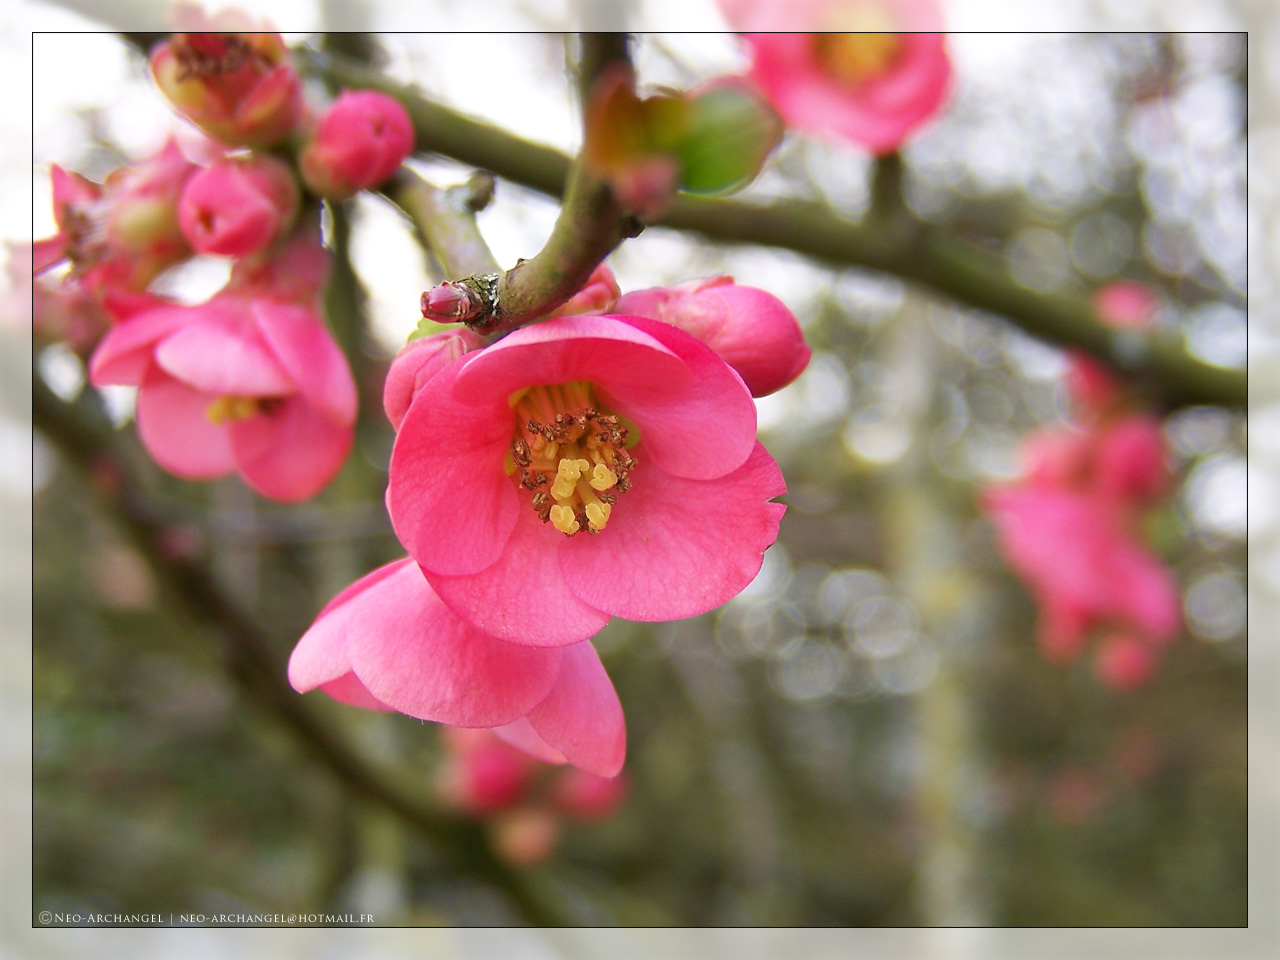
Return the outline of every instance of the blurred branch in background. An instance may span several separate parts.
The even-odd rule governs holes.
[[[554,907],[536,893],[527,876],[515,872],[493,856],[477,823],[444,814],[409,797],[403,788],[373,769],[314,715],[310,707],[284,682],[285,668],[261,628],[221,591],[209,570],[197,560],[176,555],[165,547],[167,528],[147,505],[143,487],[116,450],[109,421],[91,406],[88,393],[73,404],[63,403],[36,374],[33,378],[33,424],[87,476],[108,478],[94,485],[109,509],[146,558],[156,577],[169,588],[174,598],[197,617],[214,626],[223,641],[226,668],[257,703],[280,719],[300,744],[319,761],[355,796],[378,804],[414,828],[447,857],[455,869],[492,884],[504,892],[528,924],[540,926],[564,923]]]
[[[1176,339],[1123,337],[1097,321],[1087,299],[1037,293],[1012,282],[999,258],[919,219],[910,232],[886,232],[877,221],[852,222],[820,202],[784,200],[762,205],[681,195],[658,224],[701,234],[708,239],[738,244],[747,243],[790,249],[829,263],[868,267],[909,279],[962,304],[999,314],[1032,335],[1063,346],[1079,347],[1125,371],[1130,382],[1166,408],[1200,403],[1242,407],[1246,400],[1245,371],[1217,368],[1191,357]],[[567,195],[572,160],[560,151],[518,138],[424,98],[418,92],[342,57],[298,51],[303,67],[344,85],[383,91],[402,101],[414,123],[420,149],[441,154],[553,196]]]

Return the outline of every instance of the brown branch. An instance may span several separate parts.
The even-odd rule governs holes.
[[[793,250],[827,263],[866,267],[900,276],[952,301],[997,314],[1031,335],[1058,345],[1081,348],[1123,371],[1155,401],[1169,407],[1196,404],[1245,405],[1247,392],[1245,371],[1217,368],[1190,356],[1177,339],[1124,337],[1097,322],[1085,297],[1040,294],[1017,285],[1008,275],[1000,258],[948,234],[945,228],[918,221],[912,231],[884,231],[877,222],[851,222],[824,204],[805,201],[778,201],[765,205],[681,195],[657,224],[694,232],[717,242],[763,245]],[[572,159],[554,148],[524,140],[423,98],[417,91],[343,59],[303,53],[298,57],[305,68],[334,78],[346,86],[381,90],[402,101],[414,122],[419,150],[435,152],[556,197],[570,194]]]
[[[107,508],[145,555],[157,579],[173,597],[204,622],[212,626],[221,640],[228,671],[255,701],[288,728],[300,745],[334,775],[353,796],[377,803],[412,826],[444,854],[451,866],[497,886],[507,895],[525,920],[533,926],[559,926],[567,922],[517,874],[494,856],[478,823],[444,813],[419,802],[371,767],[316,715],[308,704],[284,682],[285,667],[261,628],[217,587],[210,571],[198,560],[174,556],[163,548],[168,525],[156,520],[126,459],[117,452],[113,432],[105,416],[90,403],[91,391],[74,404],[63,403],[34,372],[32,385],[33,423],[82,473],[110,477],[110,482],[93,484]]]

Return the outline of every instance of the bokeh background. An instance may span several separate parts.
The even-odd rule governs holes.
[[[759,404],[761,437],[787,474],[789,510],[759,578],[738,598],[706,617],[655,626],[614,621],[596,640],[628,715],[630,799],[607,823],[569,828],[554,858],[526,872],[581,926],[1239,926],[1249,922],[1249,788],[1274,790],[1274,746],[1249,739],[1248,670],[1274,664],[1274,630],[1248,628],[1280,591],[1276,505],[1280,412],[1273,395],[1255,397],[1248,459],[1244,410],[1184,407],[1166,422],[1180,483],[1160,522],[1160,544],[1184,592],[1185,629],[1148,687],[1124,694],[1101,687],[1086,662],[1065,668],[1044,661],[1033,646],[1034,605],[1002,563],[974,491],[1015,474],[1019,438],[1067,417],[1062,354],[993,316],[960,307],[889,275],[828,267],[783,250],[718,245],[653,227],[610,258],[624,291],[723,272],[775,293],[796,311],[816,354],[799,382]],[[239,684],[209,626],[173,602],[95,496],[94,482],[37,433],[32,448],[31,911],[272,912],[298,909],[372,913],[382,925],[506,926],[519,918],[495,887],[446,869],[428,837],[337,781]],[[1280,86],[1275,18],[1247,38],[1249,3],[1197,3],[1197,34],[957,34],[950,46],[959,79],[950,108],[904,150],[906,195],[915,214],[1002,254],[1013,282],[1041,293],[1085,291],[1122,275],[1158,289],[1166,323],[1202,361],[1274,380],[1280,224],[1246,198],[1274,199],[1280,144],[1274,109]],[[346,290],[362,307],[346,319],[365,398],[355,454],[336,482],[314,502],[289,509],[258,500],[236,480],[187,485],[152,466],[127,427],[119,436],[159,516],[214,564],[218,586],[253,614],[283,657],[328,598],[365,571],[400,554],[381,503],[392,433],[376,403],[385,367],[417,320],[417,295],[435,279],[410,230],[389,204],[361,197],[330,230],[357,281]],[[92,32],[32,36],[34,223],[6,199],[3,236],[15,242],[52,233],[47,166],[55,162],[95,177],[157,147],[177,122],[147,80],[142,56],[114,35]],[[560,35],[379,35],[371,38],[384,71],[442,102],[529,139],[575,151],[579,124]],[[791,136],[742,199],[819,198],[853,220],[865,214],[872,162],[854,149]],[[315,696],[316,713],[401,786],[429,797],[442,752],[433,725],[341,707]],[[641,36],[635,58],[642,82],[680,86],[745,67],[745,54],[731,34],[662,34]],[[479,223],[502,264],[539,250],[558,211],[553,200],[505,181]],[[5,350],[4,496],[24,499],[26,354]],[[300,1],[262,10],[296,30],[396,28],[395,15],[372,6]],[[34,373],[66,400],[85,390],[83,365],[66,347],[36,345]],[[45,29],[102,30],[102,10],[25,3]],[[226,269],[209,261],[167,278],[175,295],[200,300],[221,285]],[[582,10],[510,3],[501,14],[530,30],[558,29]],[[8,644],[4,710],[20,724],[26,651]],[[440,184],[462,181],[471,169],[428,156],[417,167]],[[669,11],[655,3],[631,13],[630,30],[660,27]],[[117,424],[128,424],[132,397],[119,390],[102,399]],[[1093,9],[1100,23],[1125,27],[1128,4]],[[981,17],[976,4],[955,4],[956,24]],[[1250,746],[1269,766],[1249,781]],[[0,38],[12,50],[27,39],[9,29]],[[721,28],[709,3],[699,24]],[[318,47],[316,32],[289,37]]]

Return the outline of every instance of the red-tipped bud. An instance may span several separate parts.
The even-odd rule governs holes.
[[[414,132],[408,114],[398,101],[384,94],[373,91],[344,91],[321,118],[314,133],[301,153],[300,163],[303,179],[311,190],[322,196],[340,200],[360,190],[380,185],[392,176],[414,146]]]
[[[464,322],[478,315],[479,311],[475,296],[465,285],[449,281],[441,284],[429,291],[423,293],[420,306],[422,314],[425,318],[444,322]]]
[[[248,256],[265,250],[286,234],[298,212],[299,192],[288,166],[271,156],[256,155],[248,158],[228,159],[202,170],[191,178],[183,192],[179,213],[182,230],[194,249],[202,253],[239,257]]]

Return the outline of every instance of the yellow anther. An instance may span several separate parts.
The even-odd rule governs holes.
[[[595,465],[589,484],[592,488],[598,491],[608,490],[617,483],[617,477],[608,467],[601,463]]]
[[[611,513],[611,505],[603,503],[589,503],[584,506],[590,529],[598,531],[605,527]]]
[[[550,521],[557,530],[566,534],[574,534],[578,528],[577,522],[571,507],[563,505],[555,505],[550,508]]]
[[[206,410],[206,417],[212,424],[221,425],[229,421],[235,421],[247,419],[258,413],[259,405],[257,398],[240,396],[221,396],[210,403]]]

